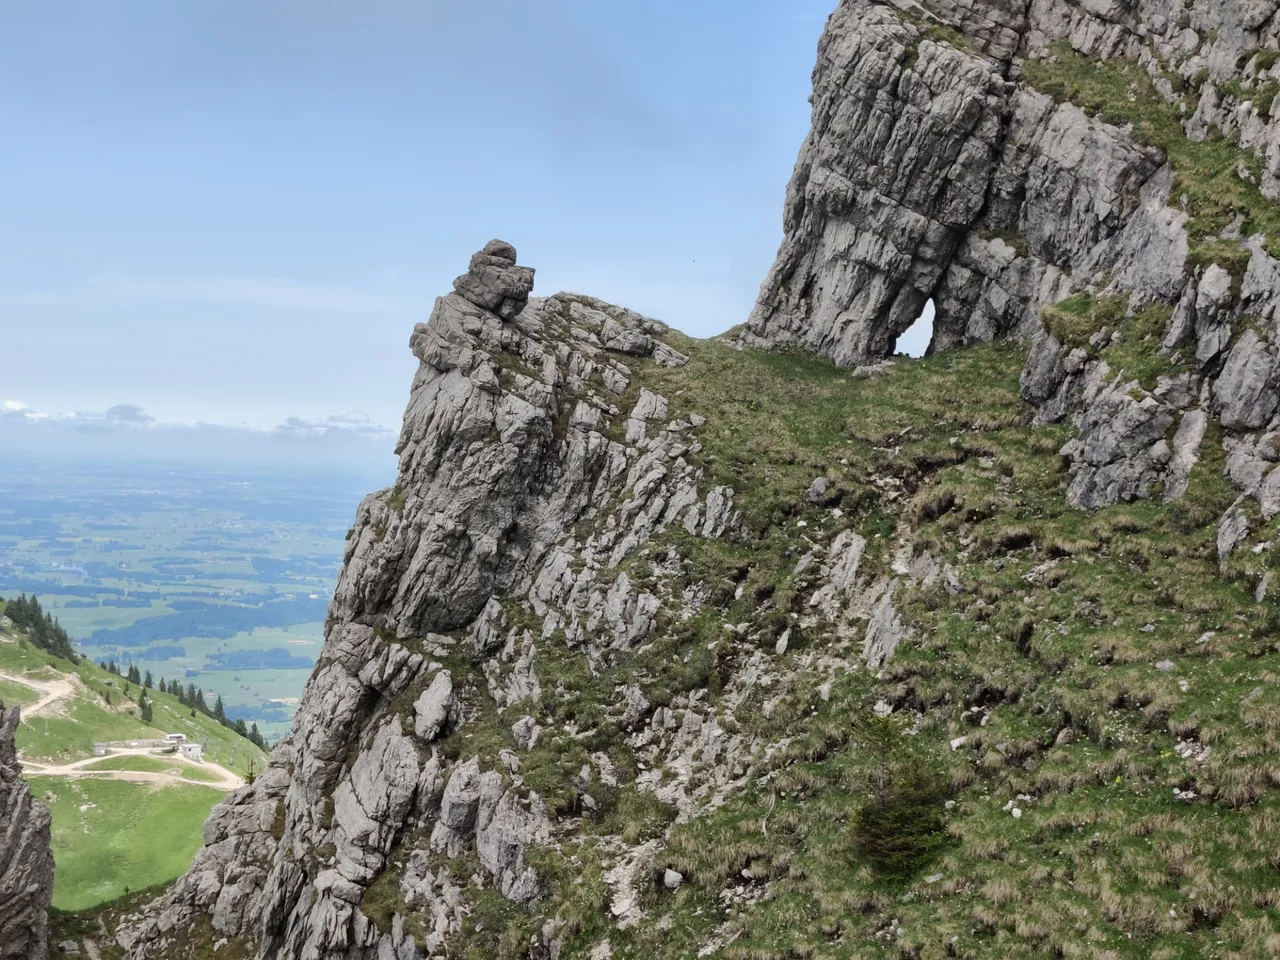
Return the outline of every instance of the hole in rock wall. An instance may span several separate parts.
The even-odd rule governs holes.
[[[924,356],[932,339],[935,310],[934,302],[931,298],[926,304],[920,316],[914,324],[898,338],[894,352],[918,358]]]

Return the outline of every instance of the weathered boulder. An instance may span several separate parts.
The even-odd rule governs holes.
[[[431,742],[439,736],[447,723],[453,698],[453,690],[451,674],[446,670],[441,670],[436,674],[431,683],[423,692],[415,703],[414,708],[415,717],[414,730],[417,736],[425,742]]]
[[[492,312],[505,320],[512,320],[525,308],[534,285],[534,269],[517,265],[517,254],[515,248],[504,241],[493,240],[472,257],[468,271],[453,282],[456,292],[475,305]]]
[[[1262,341],[1254,330],[1246,329],[1229,353],[1215,387],[1215,398],[1220,410],[1219,416],[1224,427],[1236,430],[1260,429],[1266,425],[1280,404],[1280,349],[1270,342]]]

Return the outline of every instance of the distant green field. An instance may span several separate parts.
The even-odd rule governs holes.
[[[74,598],[52,594],[41,595],[41,601],[59,620],[64,628],[74,636],[84,636],[98,629],[130,626],[145,618],[161,615],[170,612],[162,604],[154,604],[149,608],[120,608],[106,607],[84,608],[69,607],[65,604]]]
[[[53,816],[53,848],[56,864],[54,906],[63,910],[82,910],[137,889],[168,882],[183,873],[201,842],[203,822],[223,794],[213,789],[199,786],[156,786],[107,780],[31,777],[32,790],[48,804]]]
[[[290,728],[293,704],[301,692],[319,650],[326,605],[336,581],[347,531],[360,498],[392,480],[389,472],[237,465],[212,469],[184,464],[131,463],[56,464],[10,456],[6,461],[6,497],[0,518],[0,597],[33,592],[93,661],[113,660],[124,669],[132,662],[155,676],[203,687],[210,703],[221,693],[228,714],[255,723],[266,737],[276,739]],[[214,669],[219,654],[230,670]],[[306,660],[308,665],[286,663],[289,656]],[[257,659],[243,655],[267,651]]]
[[[262,628],[239,633],[229,639],[209,640],[182,638],[175,642],[189,650],[189,656],[162,661],[135,660],[140,669],[149,670],[157,677],[177,677],[203,688],[211,701],[215,694],[221,695],[228,709],[243,707],[255,710],[284,710],[287,718],[279,721],[258,720],[258,725],[263,734],[274,739],[289,731],[294,707],[268,701],[296,699],[310,674],[310,669],[259,669],[213,670],[206,667],[206,654],[284,648],[293,656],[313,660],[319,653],[323,639],[323,623],[316,622],[284,628]]]

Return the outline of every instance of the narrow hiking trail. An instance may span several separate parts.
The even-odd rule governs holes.
[[[224,791],[239,790],[247,781],[227,769],[213,762],[196,763],[176,755],[158,756],[146,748],[119,748],[112,750],[108,757],[91,757],[65,764],[46,764],[21,757],[26,776],[41,776],[107,779],[145,783],[161,783],[205,786]],[[56,704],[75,697],[76,684],[69,680],[38,681],[22,675],[0,671],[0,679],[24,686],[42,695],[32,707],[22,707],[23,722],[51,711]],[[138,756],[170,761],[176,769],[186,768],[208,772],[216,776],[216,780],[198,780],[167,772],[94,769],[92,765],[113,757]]]
[[[91,757],[65,764],[52,765],[24,759],[22,763],[27,776],[50,776],[57,777],[111,779],[135,782],[165,783],[204,786],[225,791],[235,790],[245,785],[245,780],[222,766],[209,762],[194,763],[176,755],[159,757],[146,748],[113,748],[108,757]],[[203,771],[217,776],[217,780],[203,780],[189,779],[179,774],[168,772],[95,769],[93,765],[112,758],[129,756],[147,757],[172,763],[175,769],[187,769]]]
[[[29,707],[22,707],[22,715],[24,720],[41,715],[57,703],[75,696],[76,686],[72,681],[66,680],[38,681],[22,675],[0,671],[0,679],[24,686],[41,694],[41,699]]]

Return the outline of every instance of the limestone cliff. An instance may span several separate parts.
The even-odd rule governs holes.
[[[16,707],[6,710],[0,701],[0,958],[7,960],[41,960],[48,955],[48,913],[52,897],[54,864],[50,844],[50,816],[48,810],[33,797],[21,774],[21,767],[17,759],[14,738],[21,711]]]

